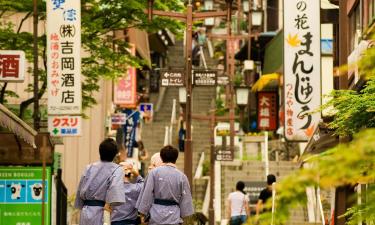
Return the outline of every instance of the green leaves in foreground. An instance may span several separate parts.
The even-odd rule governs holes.
[[[308,162],[309,167],[301,169],[286,178],[281,182],[277,186],[276,211],[274,224],[285,224],[288,218],[290,210],[297,206],[306,202],[306,187],[319,187],[322,189],[327,189],[344,185],[352,185],[370,183],[375,181],[375,129],[367,129],[355,135],[353,141],[345,144],[341,144],[334,148],[320,155],[313,156]],[[361,205],[351,208],[346,214],[349,218],[348,224],[357,224],[356,222],[362,218],[375,223],[375,186],[369,186],[367,194],[367,202]],[[270,224],[271,218],[271,214],[266,214],[261,216],[260,224]],[[250,220],[248,224],[253,224]]]

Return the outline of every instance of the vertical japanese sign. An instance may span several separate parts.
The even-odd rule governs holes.
[[[139,123],[140,117],[140,112],[135,110],[127,109],[122,111],[125,113],[127,118],[125,124],[123,125],[124,143],[126,149],[128,154],[128,158],[133,156],[133,148],[135,147],[136,141],[137,128]]]
[[[48,113],[51,115],[81,114],[81,55],[81,8],[80,0],[47,0],[47,70],[48,92]]]
[[[42,167],[0,167],[0,224],[13,225],[38,225],[42,224],[41,212],[42,198]],[[51,212],[51,202],[50,198],[51,182],[51,169],[47,167],[45,189],[45,207],[46,211],[45,218],[45,224],[50,224]]]
[[[25,66],[25,53],[22,51],[15,50],[13,51],[9,50],[3,51],[0,50],[0,81],[13,82],[21,82],[24,80]]]
[[[297,141],[307,141],[312,135],[320,119],[320,113],[310,113],[321,105],[321,70],[320,27],[320,1],[314,0],[284,0],[284,80],[285,128],[285,136],[288,140]]]
[[[114,86],[114,102],[115,104],[125,108],[136,108],[137,102],[137,94],[136,87],[137,89],[136,76],[136,68],[134,67],[129,67],[127,70],[126,74],[117,81]],[[131,45],[130,51],[132,55],[135,55],[135,45]]]
[[[276,130],[277,128],[277,93],[273,92],[259,92],[258,95],[258,128],[261,130]]]

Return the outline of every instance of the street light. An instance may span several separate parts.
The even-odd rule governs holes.
[[[238,86],[240,87],[236,87],[236,102],[240,110],[240,122],[243,126],[244,118],[244,109],[248,103],[249,89],[247,86]]]
[[[186,103],[186,88],[184,87],[179,87],[179,102],[183,107]]]
[[[252,26],[256,28],[260,28],[262,26],[263,18],[263,11],[258,9],[254,10],[251,10],[252,22]]]

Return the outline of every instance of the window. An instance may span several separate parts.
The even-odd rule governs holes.
[[[350,52],[352,52],[358,44],[361,38],[362,33],[361,24],[361,17],[360,8],[361,10],[360,4],[357,4],[352,11],[349,17],[349,30],[350,48]]]
[[[371,25],[375,20],[375,0],[368,0],[368,5],[369,3],[367,10],[368,8],[368,25]]]

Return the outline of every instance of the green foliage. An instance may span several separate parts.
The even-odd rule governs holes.
[[[375,127],[375,68],[374,64],[375,60],[375,49],[373,48],[368,50],[359,64],[361,69],[360,70],[364,77],[368,80],[367,83],[363,89],[359,91],[347,90],[339,90],[333,91],[331,95],[332,99],[325,105],[322,107],[325,108],[333,107],[336,111],[333,122],[329,124],[330,128],[333,128],[338,135],[348,136],[353,134],[364,128]]]
[[[153,22],[148,22],[148,17],[144,10],[147,6],[147,0],[128,0],[124,1],[116,0],[111,1],[103,0],[81,0],[82,28],[82,47],[85,51],[87,57],[82,58],[82,71],[83,81],[82,85],[83,109],[90,107],[96,103],[93,93],[99,91],[99,82],[101,78],[112,79],[116,79],[124,74],[127,66],[131,66],[140,67],[146,63],[142,60],[133,56],[128,52],[128,43],[123,40],[113,39],[113,31],[131,28],[145,29],[151,32],[166,28],[169,28],[172,32],[176,33],[180,32],[183,27],[181,23],[166,18],[154,17]],[[2,0],[0,3],[0,21],[9,20],[9,16],[19,11],[25,15],[23,19],[19,24],[15,24],[14,21],[6,23],[0,23],[0,49],[21,49],[25,51],[29,65],[32,65],[33,54],[33,38],[32,33],[26,32],[21,32],[24,25],[23,22],[32,16],[33,4],[33,0],[20,0],[14,1]],[[180,0],[156,0],[154,7],[156,9],[180,11],[184,10],[184,6]],[[46,59],[45,55],[46,39],[45,34],[38,39],[39,49],[39,55],[44,61],[44,68],[39,68],[40,80],[43,84],[46,84],[46,76],[45,71]],[[45,20],[46,3],[43,1],[38,1],[39,20]],[[17,97],[15,93],[9,92],[2,84],[0,89],[3,89],[4,96],[0,101],[4,103],[8,97]],[[32,101],[25,101],[26,105],[19,111],[24,111]],[[33,87],[29,86],[25,91],[29,92],[33,91]],[[40,97],[45,92],[46,88],[41,88],[40,93]],[[31,71],[32,67],[27,70]]]

